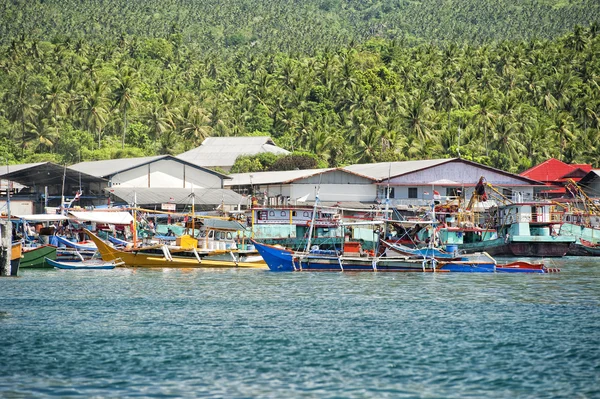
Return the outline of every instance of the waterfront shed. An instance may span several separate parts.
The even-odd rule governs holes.
[[[119,186],[126,187],[167,188],[182,188],[186,189],[197,188],[223,188],[223,182],[228,176],[169,155],[105,160],[98,161],[82,162],[71,166],[70,169],[107,179],[109,188]]]

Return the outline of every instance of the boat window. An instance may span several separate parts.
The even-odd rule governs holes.
[[[308,217],[309,216],[308,212],[303,212],[303,217]]]
[[[281,211],[281,216],[284,217],[286,216],[286,212],[285,211]]]
[[[269,211],[269,216],[274,216],[274,211]]]
[[[409,187],[408,190],[408,198],[411,199],[417,199],[418,197],[418,188],[416,187]]]
[[[292,211],[292,216],[297,216],[297,212],[296,211]]]
[[[232,234],[231,232],[227,232],[226,235],[226,237],[228,240],[232,240],[233,238]]]

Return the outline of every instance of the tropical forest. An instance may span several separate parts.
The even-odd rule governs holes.
[[[570,163],[589,163],[599,168],[600,150],[600,3],[594,0],[210,0],[8,0],[0,3],[0,156],[4,163],[17,164],[48,161],[66,165],[84,161],[181,153],[200,145],[206,137],[239,136],[269,136],[281,147],[291,151],[295,161],[286,163],[268,156],[240,160],[233,172],[269,170],[278,165],[297,167],[299,158],[309,158],[315,167],[334,167],[360,163],[460,157],[512,172],[520,172],[551,157]]]

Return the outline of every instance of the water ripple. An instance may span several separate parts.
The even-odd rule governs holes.
[[[0,336],[5,338],[0,346],[0,396],[14,398],[79,398],[83,397],[162,398],[282,398],[513,398],[600,397],[600,269],[595,258],[565,258],[555,262],[564,272],[554,275],[383,274],[339,273],[272,273],[256,270],[133,270],[58,272],[50,270],[23,270],[22,278],[1,280]]]

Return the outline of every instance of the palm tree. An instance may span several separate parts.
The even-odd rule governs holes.
[[[430,106],[430,102],[421,98],[421,96],[417,95],[408,99],[406,107],[402,114],[403,123],[404,127],[409,134],[415,136],[423,143],[431,139],[431,131],[433,111]]]
[[[78,105],[78,109],[82,114],[83,120],[86,127],[90,132],[96,134],[98,138],[98,148],[101,148],[101,141],[102,131],[107,122],[108,108],[108,101],[104,94],[105,90],[105,87],[103,83],[96,83],[92,89],[92,93],[80,97]]]
[[[23,76],[19,76],[11,91],[7,92],[4,100],[7,104],[8,110],[8,118],[10,122],[19,124],[21,131],[21,156],[24,156],[24,152],[26,143],[26,124],[32,121],[37,112],[37,106],[33,103],[28,85],[28,83]]]
[[[209,117],[205,114],[203,109],[196,105],[187,103],[183,108],[181,117],[183,122],[182,133],[186,139],[192,141],[192,145],[195,146],[201,144],[204,139],[210,136],[211,130]]]
[[[135,90],[137,86],[137,78],[132,69],[125,69],[122,74],[114,79],[116,86],[112,94],[115,108],[119,109],[122,113],[122,148],[124,148],[125,140],[126,136],[128,119],[127,118],[127,113],[130,108],[135,108],[136,102],[134,98]]]

